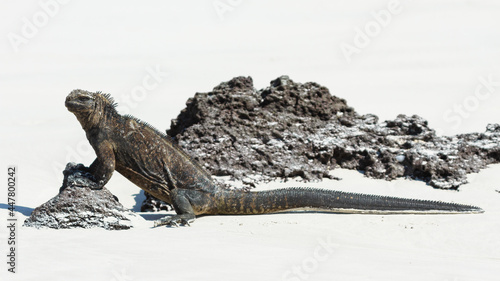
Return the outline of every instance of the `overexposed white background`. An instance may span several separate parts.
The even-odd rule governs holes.
[[[399,114],[420,114],[441,134],[450,135],[459,133],[483,131],[488,123],[500,123],[500,117],[497,111],[500,105],[500,33],[500,4],[495,1],[254,1],[146,1],[140,4],[134,1],[68,1],[42,0],[38,1],[1,1],[0,77],[2,140],[2,162],[15,162],[25,167],[47,167],[47,161],[55,160],[61,163],[83,157],[88,162],[95,156],[84,149],[85,137],[74,118],[63,106],[65,96],[75,88],[110,93],[119,102],[121,113],[131,113],[163,130],[169,128],[171,119],[177,116],[187,99],[197,92],[209,91],[221,82],[240,75],[252,76],[257,89],[268,86],[270,81],[281,75],[288,75],[297,82],[315,81],[329,88],[332,94],[343,98],[361,114],[372,113],[378,115],[381,121],[394,118]],[[154,79],[145,81],[151,72],[160,74]],[[483,86],[485,80],[490,82],[489,88]]]
[[[0,153],[0,168],[14,163],[19,166],[20,188],[18,198],[21,205],[34,208],[54,195],[61,183],[63,166],[69,161],[90,164],[95,156],[74,116],[64,108],[64,99],[70,91],[77,88],[110,93],[119,103],[121,113],[130,113],[162,130],[169,129],[171,119],[176,117],[188,98],[199,92],[209,91],[221,82],[240,75],[251,76],[257,89],[268,86],[270,81],[281,75],[288,75],[296,82],[314,81],[329,88],[332,94],[344,99],[361,114],[373,113],[379,116],[381,121],[395,118],[397,114],[417,114],[427,119],[430,126],[445,135],[478,131],[483,132],[488,123],[500,123],[500,3],[496,1],[293,1],[289,0],[275,1],[223,0],[209,1],[64,1],[49,0],[28,1],[1,0],[0,5]],[[136,206],[138,188],[116,175],[109,184],[114,193],[123,192],[121,200],[129,208]],[[452,280],[471,280],[466,273]]]

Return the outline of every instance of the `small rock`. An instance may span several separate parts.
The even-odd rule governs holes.
[[[141,206],[141,212],[149,212],[168,211],[173,210],[172,206],[171,205],[156,198],[147,192],[144,192],[144,193],[146,197],[143,202]]]
[[[398,155],[395,157],[397,162],[401,163],[404,162],[405,158],[405,156],[403,155]]]
[[[68,163],[63,173],[64,177],[63,183],[58,195],[48,201],[35,209],[30,216],[24,221],[24,226],[40,228],[45,227],[57,229],[80,228],[91,228],[98,227],[110,230],[115,230],[130,229],[133,225],[133,221],[143,220],[141,217],[126,209],[108,189],[93,190],[90,188],[93,182],[90,175],[82,164]]]
[[[496,133],[500,133],[500,124],[488,124],[486,130],[487,132]]]

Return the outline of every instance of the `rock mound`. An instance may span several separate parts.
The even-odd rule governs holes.
[[[57,229],[80,228],[91,228],[98,227],[110,230],[115,230],[128,229],[132,227],[132,221],[141,218],[125,208],[111,192],[105,188],[98,190],[92,190],[90,187],[92,183],[90,174],[85,171],[85,167],[81,164],[68,163],[63,173],[64,177],[63,184],[59,191],[59,194],[34,210],[28,219],[25,220],[24,225],[38,228],[45,227]]]
[[[331,177],[329,171],[337,167],[359,170],[369,177],[391,180],[400,177],[422,180],[436,188],[455,189],[466,182],[466,174],[474,172],[500,160],[500,125],[489,125],[486,132],[461,135],[451,137],[437,136],[422,117],[401,115],[395,119],[379,123],[378,117],[372,114],[359,115],[342,99],[331,95],[328,89],[316,83],[296,83],[286,76],[282,76],[270,82],[270,87],[256,91],[251,77],[237,77],[216,87],[209,93],[198,93],[187,101],[186,106],[172,123],[167,133],[176,140],[182,148],[215,176],[229,176],[249,183],[299,176],[306,180],[320,180],[324,177]]]

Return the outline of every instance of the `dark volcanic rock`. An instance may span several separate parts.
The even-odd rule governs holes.
[[[393,120],[378,123],[378,117],[372,114],[359,116],[344,100],[331,95],[328,89],[315,83],[297,84],[285,75],[270,82],[270,87],[260,90],[254,89],[251,77],[237,77],[216,87],[209,93],[198,93],[187,101],[186,106],[172,123],[167,133],[176,140],[183,149],[215,176],[230,176],[247,184],[279,178],[300,177],[306,180],[320,180],[324,177],[332,178],[328,172],[336,167],[359,170],[369,177],[390,180],[401,177],[421,180],[436,188],[455,189],[467,182],[466,174],[476,172],[490,164],[500,162],[500,124],[488,125],[486,132],[459,135],[451,137],[437,136],[423,117],[400,115]]]
[[[156,198],[147,192],[144,192],[144,193],[146,197],[143,202],[141,206],[141,212],[149,212],[168,211],[173,210],[172,206],[171,205]]]
[[[189,99],[186,107],[172,123],[171,128],[167,133],[171,136],[197,160],[201,162],[209,171],[218,176],[231,175],[238,179],[257,176],[264,179],[301,176],[308,180],[328,176],[329,161],[323,164],[314,163],[325,159],[315,159],[311,153],[312,143],[304,137],[318,131],[334,116],[348,116],[354,112],[344,101],[331,95],[326,88],[314,83],[296,84],[285,75],[271,82],[271,86],[261,91],[255,91],[251,77],[237,77],[226,83],[222,83],[209,93],[197,93],[194,98]]]
[[[98,190],[94,190],[90,189],[92,181],[90,179],[91,175],[84,171],[84,166],[80,164],[68,163],[63,173],[64,177],[63,185],[60,189],[59,194],[34,210],[28,219],[24,222],[24,226],[29,226],[38,228],[42,227],[46,227],[58,229],[73,228],[86,228],[101,227],[109,230],[124,229],[128,229],[132,227],[132,223],[131,219],[139,219],[136,215],[124,208],[117,198],[105,188]]]
[[[181,146],[213,174],[219,176],[229,176],[249,182],[300,176],[306,180],[319,180],[324,177],[330,177],[328,171],[336,167],[361,170],[369,177],[391,180],[400,177],[407,177],[422,180],[437,188],[455,188],[466,182],[466,174],[477,171],[488,164],[498,162],[500,158],[500,125],[490,125],[485,133],[468,134],[451,137],[436,136],[434,130],[430,129],[426,120],[416,115],[410,116],[400,115],[395,119],[379,123],[377,116],[371,114],[360,116],[344,100],[331,95],[328,89],[315,83],[297,84],[285,75],[272,81],[269,87],[262,90],[255,90],[250,77],[237,77],[216,87],[210,93],[198,93],[187,101],[186,107],[172,123],[167,133],[179,142]]]

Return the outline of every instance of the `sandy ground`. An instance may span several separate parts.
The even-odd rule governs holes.
[[[111,93],[119,103],[119,112],[133,114],[164,131],[184,106],[185,101],[196,92],[208,91],[221,82],[238,75],[253,76],[256,89],[267,86],[270,80],[286,73],[296,82],[315,81],[329,88],[333,94],[343,98],[361,114],[374,113],[382,120],[392,119],[399,113],[422,115],[441,134],[453,134],[484,130],[487,123],[500,123],[500,64],[500,35],[500,5],[495,1],[307,1],[190,1],[180,2],[150,1],[139,4],[132,1],[40,1],[0,1],[0,84],[1,168],[0,220],[7,226],[7,165],[18,165],[18,218],[21,222],[32,209],[54,196],[62,182],[62,170],[68,161],[90,164],[95,156],[75,118],[63,107],[65,96],[75,88]],[[470,175],[470,183],[461,187],[459,192],[436,190],[416,181],[401,180],[390,182],[367,179],[355,171],[334,170],[334,174],[344,180],[315,183],[276,182],[258,187],[262,189],[296,185],[475,204],[487,211],[479,215],[335,215],[320,213],[282,214],[259,216],[217,216],[199,218],[191,227],[151,229],[152,222],[158,215],[143,214],[146,219],[130,231],[18,229],[18,273],[10,274],[4,261],[0,267],[0,280],[103,280],[107,281],[182,280],[497,280],[500,273],[500,197],[498,181],[500,166],[494,165],[478,174]],[[107,186],[126,207],[137,210],[143,197],[140,190],[116,174]],[[8,229],[0,226],[0,254],[6,258]]]
[[[146,219],[131,230],[124,231],[88,230],[59,230],[22,228],[19,232],[19,272],[14,280],[61,280],[69,277],[74,280],[163,280],[164,275],[173,280],[451,280],[497,280],[500,269],[500,241],[498,237],[500,230],[498,194],[490,179],[500,171],[498,165],[477,175],[459,192],[435,190],[419,182],[400,180],[393,182],[368,179],[354,171],[336,170],[334,174],[341,177],[342,181],[327,181],[307,184],[308,186],[428,199],[435,199],[480,205],[486,213],[477,215],[354,215],[315,213],[294,213],[252,216],[212,216],[199,218],[190,227],[168,228],[152,228],[152,220],[159,218],[160,214],[142,214]],[[276,182],[261,186],[259,189],[304,185],[294,181],[285,183]],[[114,187],[111,191],[122,199],[134,196]],[[0,209],[3,217],[8,211]],[[26,216],[18,214],[21,220]]]

